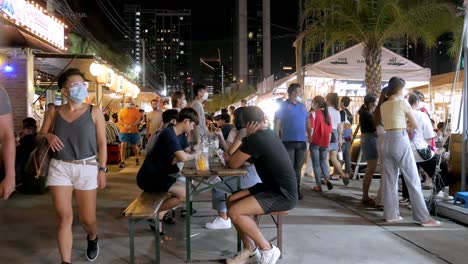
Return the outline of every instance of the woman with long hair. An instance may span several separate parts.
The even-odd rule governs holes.
[[[366,172],[364,176],[363,183],[363,193],[362,202],[368,205],[375,206],[375,201],[369,197],[369,188],[373,178],[378,163],[377,142],[377,138],[376,127],[374,123],[374,118],[373,113],[376,107],[377,96],[373,94],[367,94],[364,99],[364,103],[361,107],[358,112],[359,116],[359,123],[361,131],[361,151],[363,155],[364,159],[367,163]]]
[[[375,204],[379,207],[383,207],[383,195],[385,182],[385,178],[384,167],[385,165],[382,158],[383,157],[382,148],[384,143],[385,131],[383,125],[382,125],[380,108],[382,104],[388,100],[386,94],[388,90],[388,87],[384,87],[381,92],[377,106],[374,112],[374,123],[376,127],[376,132],[378,136],[377,149],[379,159],[380,171],[380,182],[378,191],[377,196],[375,199]]]
[[[384,167],[385,180],[384,203],[384,216],[387,222],[396,222],[404,220],[399,214],[398,191],[398,187],[397,180],[400,169],[407,184],[412,208],[413,219],[425,227],[441,226],[441,222],[432,219],[427,209],[421,189],[421,184],[413,153],[411,148],[407,131],[407,119],[410,129],[418,128],[418,125],[412,112],[411,106],[403,99],[403,90],[405,83],[403,79],[396,77],[392,77],[389,82],[387,94],[388,99],[380,108],[382,123],[386,132],[382,150]]]
[[[87,234],[87,245],[86,256],[89,261],[94,261],[98,256],[99,252],[96,217],[96,208],[97,190],[106,187],[106,171],[107,149],[104,116],[99,108],[83,103],[88,93],[88,85],[85,81],[84,75],[78,69],[72,68],[62,73],[58,79],[58,86],[61,90],[62,95],[67,99],[67,103],[59,107],[49,108],[39,135],[46,138],[53,152],[48,171],[47,184],[51,192],[58,222],[58,231],[57,238],[62,264],[71,263],[73,237],[72,232],[73,214],[72,197],[74,193],[78,209],[79,218]]]
[[[337,93],[330,93],[326,95],[326,102],[328,106],[328,112],[331,118],[331,124],[333,129],[332,133],[331,140],[329,147],[329,159],[334,169],[333,173],[339,175],[343,181],[344,184],[347,185],[349,184],[349,180],[347,175],[343,172],[341,163],[338,160],[337,156],[337,152],[341,150],[342,138],[343,126],[341,120],[341,115],[339,109],[339,98]]]
[[[330,145],[330,138],[332,131],[332,122],[328,110],[327,104],[322,96],[315,96],[312,102],[312,109],[316,109],[310,117],[311,126],[313,131],[312,135],[309,140],[310,144],[309,146],[312,162],[316,185],[313,189],[315,191],[322,192],[321,183],[321,177],[323,173],[325,183],[330,191],[333,187],[329,179],[329,170],[327,156],[329,150],[328,149]]]
[[[172,94],[171,99],[172,108],[177,110],[179,112],[184,108],[187,106],[187,102],[186,97],[183,91],[176,91]]]

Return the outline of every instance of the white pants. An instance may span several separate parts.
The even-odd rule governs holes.
[[[398,181],[399,171],[400,169],[407,184],[412,207],[413,219],[418,222],[424,223],[430,221],[431,217],[427,209],[424,198],[422,193],[420,180],[416,164],[407,133],[405,130],[386,131],[384,142],[382,149],[383,154],[382,163],[386,164],[383,168],[385,177],[384,206],[384,216],[386,220],[390,220],[397,219],[400,215],[399,211],[398,192]]]

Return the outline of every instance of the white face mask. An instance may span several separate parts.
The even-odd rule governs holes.
[[[209,96],[208,92],[205,92],[203,96],[203,100],[207,100]]]
[[[302,97],[300,96],[296,96],[296,101],[298,102],[302,102]]]
[[[130,108],[131,107],[131,103],[126,103],[123,105],[127,108]]]

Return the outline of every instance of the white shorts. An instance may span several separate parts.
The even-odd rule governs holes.
[[[97,179],[98,171],[98,167],[95,165],[87,165],[70,163],[61,161],[62,160],[51,159],[49,167],[47,179],[46,184],[48,186],[73,186],[74,189],[79,190],[95,190],[98,186]]]

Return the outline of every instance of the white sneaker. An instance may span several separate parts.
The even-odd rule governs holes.
[[[254,250],[245,249],[240,252],[239,252],[233,257],[226,259],[226,263],[229,264],[243,264],[258,263],[261,257],[259,250],[257,248]]]
[[[275,246],[271,244],[271,249],[267,250],[262,250],[261,255],[261,259],[260,263],[263,264],[275,264],[281,255],[281,253],[279,249]]]
[[[221,217],[218,216],[211,222],[206,223],[205,227],[208,229],[230,229],[231,227],[231,221],[229,217],[227,220],[225,220]]]

